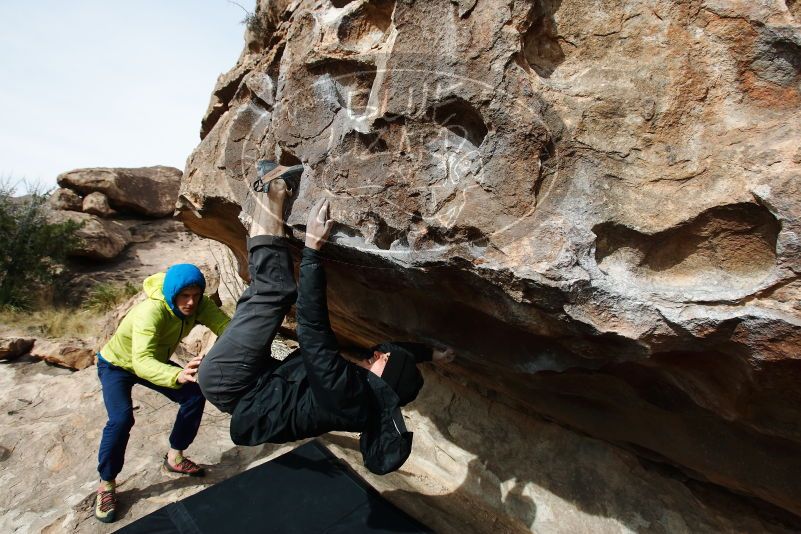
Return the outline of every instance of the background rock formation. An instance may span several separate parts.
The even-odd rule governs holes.
[[[309,205],[322,194],[330,196],[339,225],[327,250],[332,320],[341,338],[365,344],[385,338],[412,338],[454,346],[459,354],[456,373],[501,403],[545,417],[678,469],[693,479],[707,481],[801,515],[801,306],[801,217],[801,21],[796,1],[653,0],[423,1],[406,0],[261,1],[237,65],[219,79],[201,129],[202,141],[186,164],[179,205],[186,226],[231,247],[241,261],[245,256],[245,232],[237,218],[258,158],[305,164],[306,170],[288,221],[300,236]]]
[[[83,225],[77,232],[81,242],[65,265],[59,265],[60,273],[52,286],[35,288],[40,300],[40,308],[29,311],[0,310],[5,312],[0,318],[0,360],[28,356],[64,368],[80,370],[94,365],[96,352],[107,342],[130,307],[144,298],[142,284],[145,278],[176,263],[195,263],[203,271],[207,281],[206,294],[220,304],[223,299],[229,306],[241,293],[243,285],[236,276],[233,257],[221,244],[189,232],[181,222],[169,217],[143,217],[141,212],[155,209],[159,203],[175,206],[181,171],[164,167],[141,169],[80,169],[61,175],[71,177],[61,185],[73,184],[76,189],[61,187],[50,196],[47,217],[51,222],[75,221]],[[117,197],[112,208],[108,198],[94,187],[136,193],[130,182],[141,182],[150,180],[146,195],[129,199]],[[178,348],[179,355],[186,354],[189,346],[197,354],[213,334],[206,329],[201,329]],[[133,293],[137,294],[103,318],[105,311],[117,301]],[[102,182],[114,176],[113,186]],[[141,209],[131,207],[141,203]]]
[[[54,222],[74,221],[83,225],[78,233],[83,243],[73,255],[86,257],[92,260],[110,260],[116,258],[134,239],[131,230],[148,223],[153,218],[164,218],[172,215],[180,184],[181,172],[173,167],[156,166],[141,168],[95,168],[77,169],[63,173],[56,178],[60,187],[51,196],[50,205],[53,210],[51,218]]]
[[[51,194],[49,219],[54,222],[74,221],[83,225],[78,231],[81,242],[68,266],[69,276],[64,276],[67,286],[58,290],[73,299],[80,299],[97,283],[124,284],[130,282],[139,288],[144,278],[175,263],[195,263],[202,268],[209,279],[210,294],[216,292],[222,275],[221,295],[224,300],[235,300],[241,290],[241,283],[233,278],[233,260],[229,252],[214,241],[201,238],[186,229],[182,223],[172,218],[180,185],[181,171],[172,167],[157,166],[142,168],[98,168],[78,169],[63,173],[58,178],[59,188]]]
[[[60,187],[69,189],[88,197],[97,197],[98,193],[107,198],[106,203],[110,203],[112,207],[152,217],[163,217],[171,215],[174,210],[174,201],[179,189],[181,171],[172,167],[156,166],[139,168],[94,168],[78,169],[63,173],[56,178]]]

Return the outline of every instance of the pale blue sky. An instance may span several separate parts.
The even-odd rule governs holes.
[[[200,123],[218,75],[233,67],[243,47],[243,9],[227,0],[36,0],[0,0],[0,177],[29,180],[53,188],[58,173],[78,167],[170,165],[183,169],[187,156],[198,143]],[[252,12],[256,0],[242,0],[237,2]]]

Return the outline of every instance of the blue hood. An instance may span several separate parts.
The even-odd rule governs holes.
[[[189,286],[198,286],[205,292],[206,282],[204,276],[200,270],[194,264],[177,264],[168,268],[162,286],[162,292],[169,307],[178,318],[184,319],[185,317],[176,306],[174,302],[175,297],[185,288]]]

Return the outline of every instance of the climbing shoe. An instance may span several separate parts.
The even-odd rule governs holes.
[[[101,484],[97,491],[95,507],[95,517],[100,521],[106,523],[110,523],[115,521],[116,504],[115,483],[111,482],[101,481]]]
[[[269,192],[270,182],[281,179],[285,182],[290,195],[298,188],[300,177],[303,172],[303,165],[300,164],[287,167],[268,160],[259,160],[257,163],[257,174],[259,177],[253,182],[252,187],[255,192]]]
[[[178,463],[175,465],[171,465],[166,454],[164,457],[164,469],[170,472],[199,477],[206,475],[204,469],[191,460],[179,454],[176,459]]]

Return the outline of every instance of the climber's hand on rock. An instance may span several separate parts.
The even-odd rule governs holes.
[[[330,217],[330,205],[328,199],[320,199],[311,210],[307,221],[305,245],[310,248],[315,250],[319,250],[327,239],[333,226],[334,222]]]
[[[455,351],[450,347],[446,347],[442,349],[434,349],[432,353],[432,361],[435,363],[448,363],[452,362],[455,358]]]

